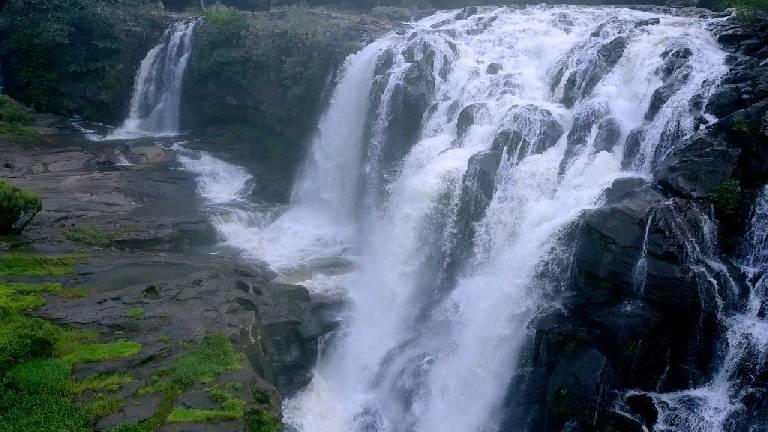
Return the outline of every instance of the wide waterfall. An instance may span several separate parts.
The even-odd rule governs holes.
[[[160,42],[150,50],[142,61],[136,75],[130,103],[128,116],[120,127],[111,132],[105,137],[93,137],[97,139],[130,139],[145,136],[170,136],[179,134],[180,105],[183,77],[192,48],[192,35],[198,19],[189,19],[182,21],[174,22],[165,32]]]
[[[346,59],[288,208],[266,218],[237,206],[215,221],[225,241],[272,265],[286,279],[303,282],[317,294],[325,294],[330,279],[349,306],[338,330],[327,341],[308,387],[284,403],[288,429],[304,432],[440,432],[497,431],[508,391],[524,343],[529,336],[528,323],[547,299],[556,298],[573,247],[566,236],[584,211],[601,206],[605,189],[622,176],[648,177],[679,141],[713,119],[702,113],[703,100],[726,69],[723,54],[707,29],[707,20],[615,8],[554,7],[486,8],[475,12],[445,11],[411,24],[409,30],[387,35]],[[636,265],[638,291],[642,290],[644,263]],[[204,181],[216,180],[213,173],[197,168]],[[229,198],[238,195],[226,187]]]

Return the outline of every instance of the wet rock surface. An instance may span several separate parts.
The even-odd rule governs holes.
[[[264,403],[265,394],[274,415],[280,416],[280,395],[290,394],[308,382],[310,369],[316,361],[319,326],[314,320],[309,295],[304,287],[274,282],[275,274],[259,265],[219,253],[211,255],[217,236],[202,210],[192,177],[177,168],[174,152],[151,144],[134,146],[88,143],[67,135],[18,140],[0,140],[0,175],[13,183],[43,196],[43,209],[22,236],[0,236],[0,246],[29,252],[50,254],[75,253],[83,257],[76,274],[62,277],[66,289],[86,289],[86,296],[51,296],[37,314],[67,328],[96,331],[106,341],[125,339],[142,343],[142,351],[136,356],[121,360],[79,365],[74,374],[80,377],[101,373],[130,373],[136,381],[121,388],[117,396],[126,402],[123,410],[98,421],[97,430],[148,419],[158,411],[163,395],[137,391],[148,384],[151,376],[170,366],[184,352],[210,334],[224,334],[244,356],[239,370],[226,372],[208,386],[196,385],[184,391],[175,402],[177,406],[206,409],[208,387],[233,382],[243,385],[236,395],[248,405]],[[166,424],[162,431],[242,430],[242,421],[217,424]],[[121,156],[134,164],[124,166]]]

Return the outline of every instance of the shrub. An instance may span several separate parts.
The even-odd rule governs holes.
[[[0,235],[9,234],[17,234],[21,232],[32,219],[42,208],[42,198],[37,194],[23,191],[10,183],[0,179]]]
[[[739,181],[731,179],[723,182],[710,193],[710,199],[712,200],[717,211],[726,216],[732,216],[736,214],[741,200],[741,189]]]
[[[34,135],[34,130],[29,127],[31,120],[31,115],[29,110],[21,104],[5,95],[0,95],[0,135]]]
[[[280,422],[265,409],[257,409],[256,411],[250,412],[246,415],[246,424],[249,432],[280,432],[282,428]]]

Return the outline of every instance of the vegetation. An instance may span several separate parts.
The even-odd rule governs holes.
[[[34,134],[34,130],[30,127],[31,119],[30,110],[14,100],[7,96],[0,94],[0,135],[16,135],[25,136]]]
[[[139,307],[130,307],[127,312],[127,316],[132,319],[138,319],[142,318],[145,314],[145,310],[143,308]]]
[[[8,0],[0,3],[0,54],[5,62],[7,92],[23,103],[39,111],[67,114],[76,113],[103,120],[109,117],[122,116],[125,102],[131,89],[135,68],[151,44],[157,40],[164,25],[164,18],[158,13],[157,2],[149,0]]]
[[[44,256],[14,253],[8,254],[0,255],[0,275],[5,276],[34,276],[57,275],[64,275],[74,273],[74,265],[83,258],[79,256]]]
[[[726,216],[732,216],[737,213],[741,199],[741,187],[739,181],[732,179],[723,182],[710,193],[710,199],[712,200],[717,211]]]
[[[42,208],[42,200],[39,194],[29,192],[25,192],[8,182],[0,179],[0,235],[20,233],[23,229]],[[0,128],[2,124],[0,120]]]
[[[768,14],[768,0],[703,0],[699,6],[704,7],[717,11],[721,11],[730,8],[735,8],[742,18],[756,18]]]
[[[64,230],[63,234],[66,239],[73,242],[96,247],[109,247],[113,241],[109,237],[92,226],[87,225],[71,230]]]
[[[68,432],[91,431],[95,420],[122,409],[123,403],[120,399],[104,393],[114,392],[134,379],[126,374],[97,374],[77,380],[72,377],[72,366],[78,363],[110,360],[136,354],[142,347],[136,342],[120,341],[112,343],[99,343],[96,332],[64,329],[50,322],[30,316],[30,312],[44,303],[43,293],[58,293],[63,289],[60,283],[38,282],[0,282],[0,432],[57,431]],[[15,255],[0,256],[0,269],[6,274],[18,274],[48,276],[67,273],[77,258]]]
[[[129,357],[139,353],[142,345],[136,342],[122,340],[117,342],[82,345],[69,354],[63,357],[63,360],[73,364],[83,363],[100,362],[122,358]]]
[[[249,432],[280,432],[282,428],[279,420],[269,413],[266,409],[261,408],[246,414],[246,424]]]

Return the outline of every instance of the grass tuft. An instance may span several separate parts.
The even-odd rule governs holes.
[[[74,266],[83,258],[79,256],[42,256],[16,253],[0,255],[0,275],[5,276],[9,275],[38,276],[43,276],[50,275],[54,276],[71,274],[75,272]]]
[[[105,248],[111,245],[112,241],[109,237],[92,226],[87,225],[71,230],[66,230],[62,233],[66,239],[73,242],[85,245]]]
[[[121,340],[113,343],[99,343],[79,346],[72,352],[64,356],[62,359],[72,364],[99,362],[129,357],[139,353],[142,346],[137,342]]]
[[[128,318],[133,319],[138,319],[142,318],[145,314],[145,310],[143,308],[139,307],[132,307],[127,310],[127,314]]]

